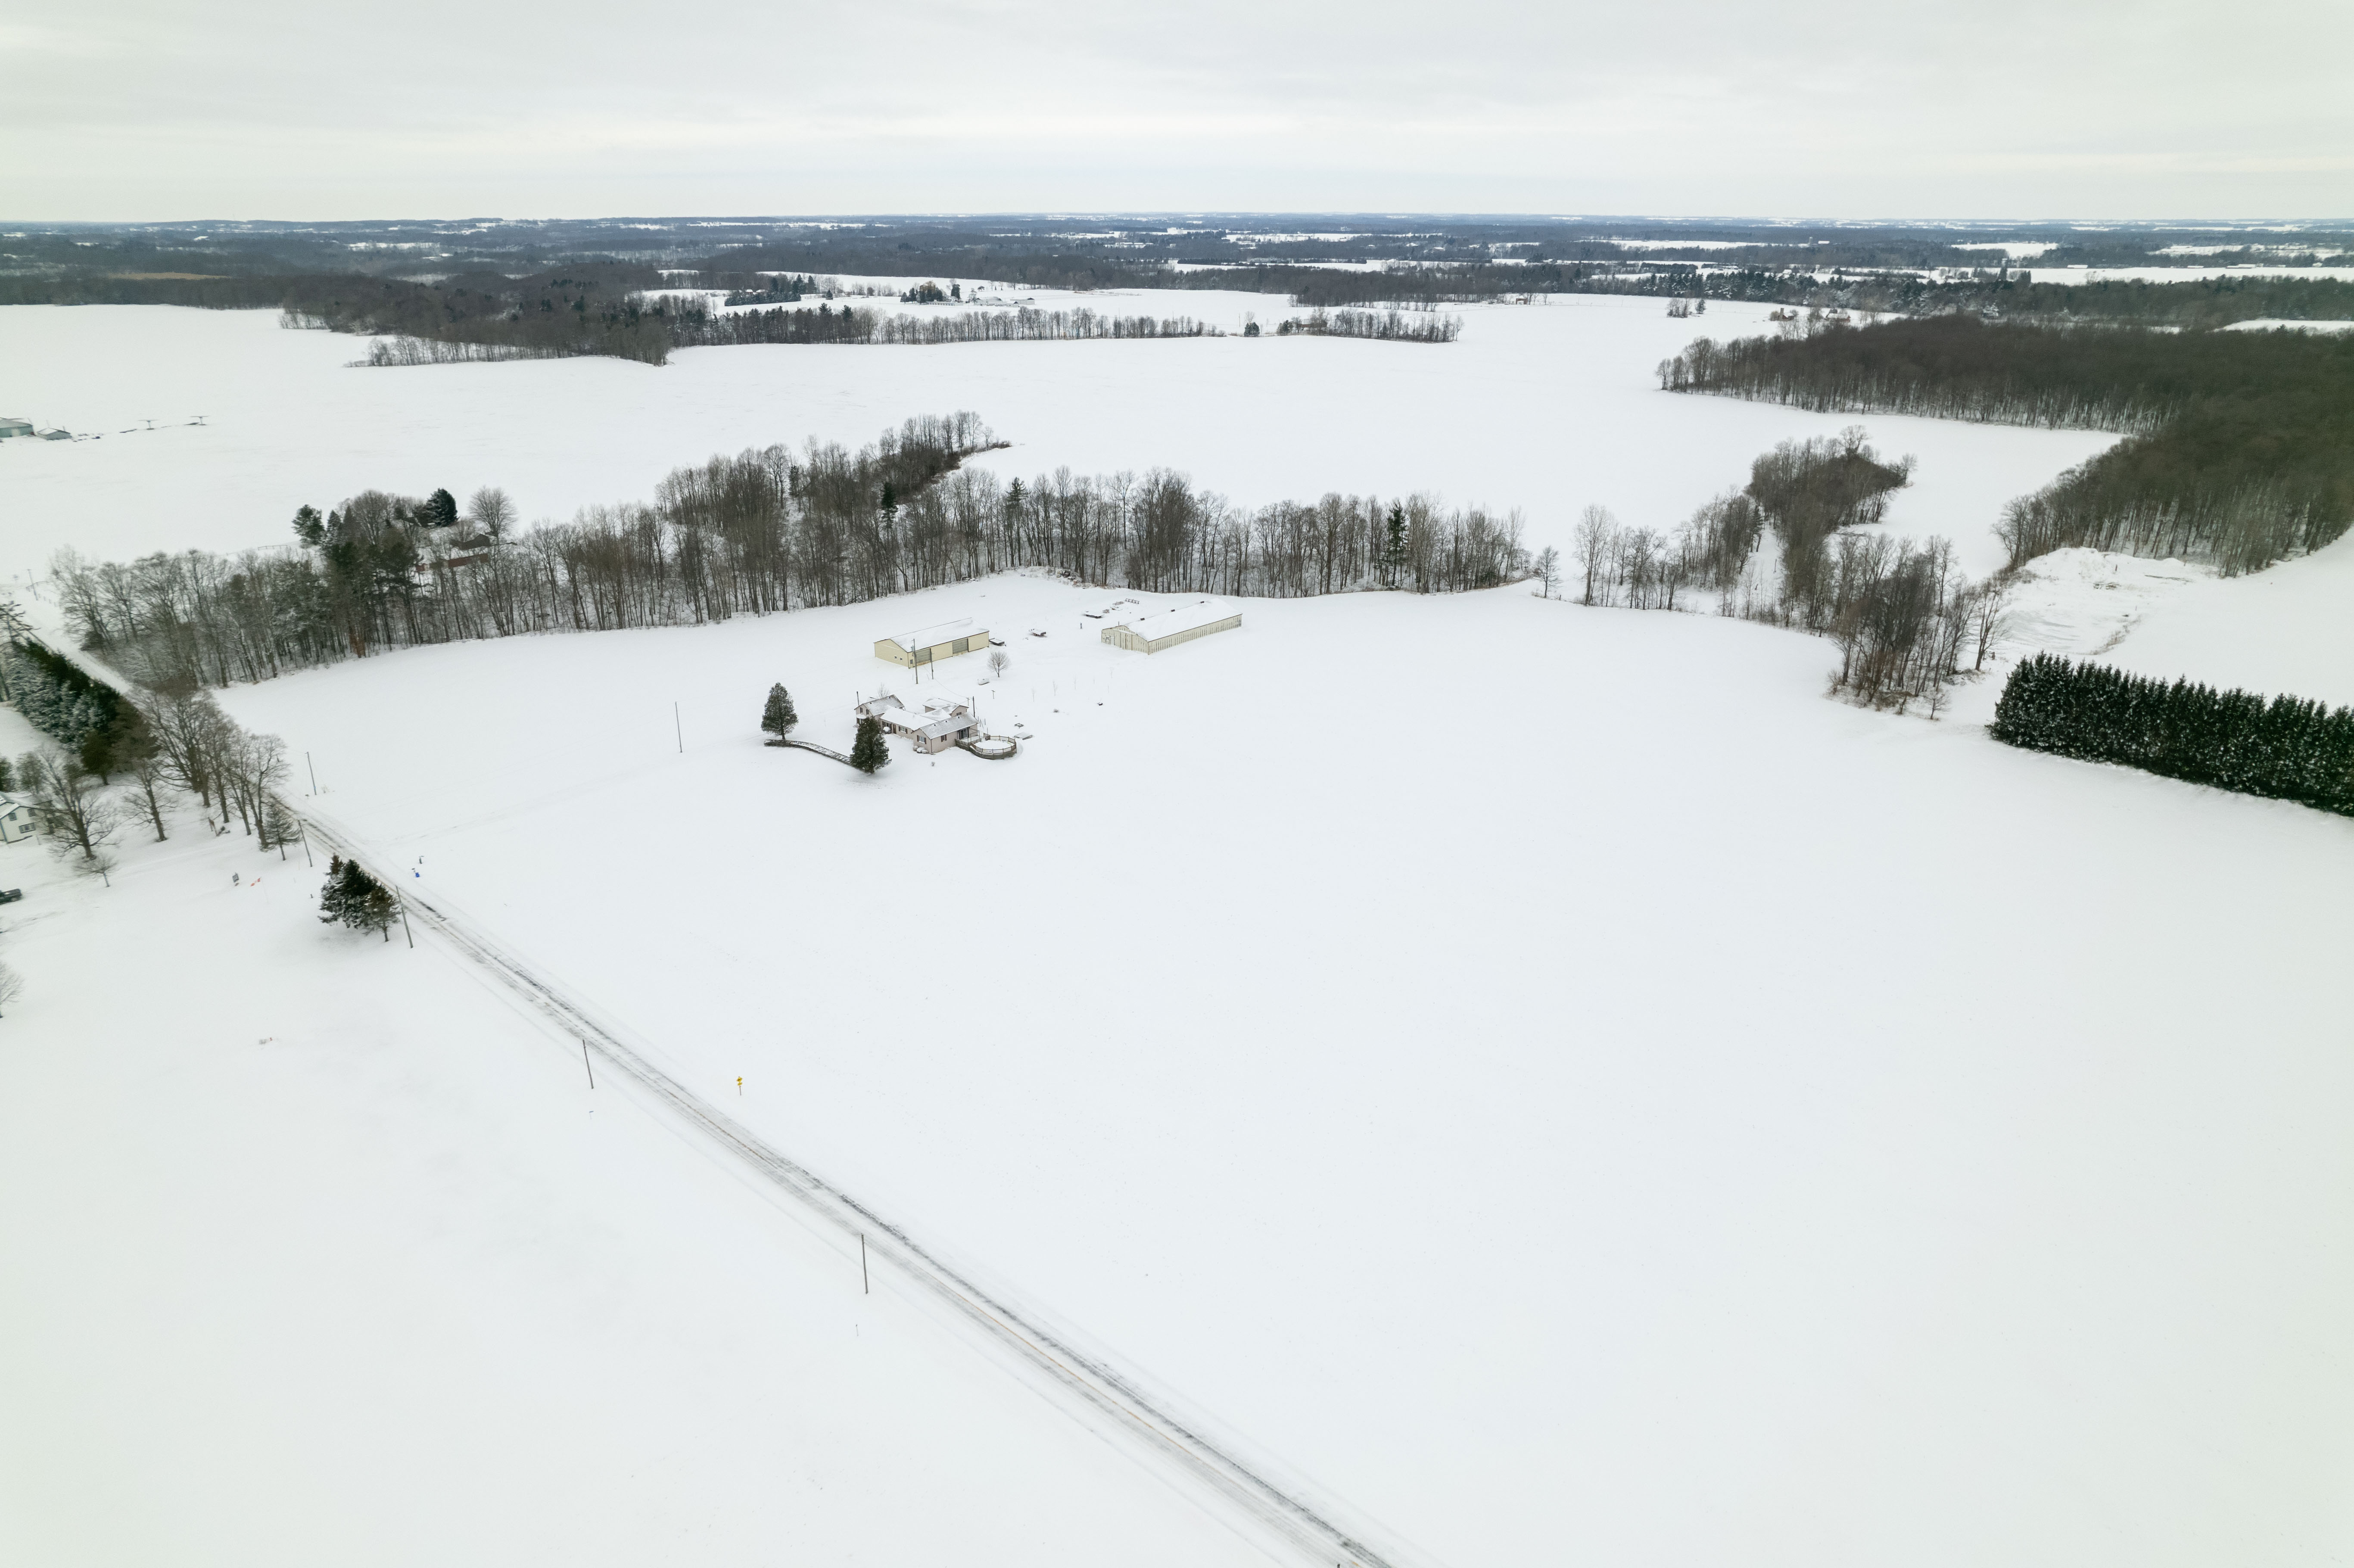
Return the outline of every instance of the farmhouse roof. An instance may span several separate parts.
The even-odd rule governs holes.
[[[917,715],[895,713],[883,715],[883,721],[886,726],[928,738],[937,738],[974,726],[979,722],[969,715]]]

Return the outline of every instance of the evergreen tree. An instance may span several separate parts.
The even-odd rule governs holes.
[[[327,539],[327,525],[314,507],[305,504],[298,509],[293,520],[293,527],[299,540],[306,546],[322,546]]]
[[[798,724],[798,716],[787,689],[780,683],[772,685],[766,703],[760,723],[761,729],[781,740]]]
[[[1402,504],[1394,503],[1386,520],[1385,535],[1382,554],[1383,569],[1386,582],[1394,588],[1401,578],[1407,557],[1407,522]]]
[[[359,918],[353,923],[362,928],[377,928],[387,944],[389,927],[398,916],[398,906],[394,895],[381,884],[369,879],[369,886],[360,904],[358,911]]]
[[[345,886],[346,864],[339,855],[334,855],[322,890],[320,920],[323,923],[348,923],[349,895]]]
[[[396,896],[358,864],[333,856],[329,874],[321,898],[322,923],[341,923],[355,929],[378,929],[388,942],[388,926],[398,917],[399,908]]]
[[[889,764],[890,758],[881,720],[867,715],[859,720],[851,758],[853,765],[870,776]]]
[[[428,525],[437,527],[453,527],[459,520],[460,509],[454,496],[445,488],[436,488],[428,499],[423,509]]]

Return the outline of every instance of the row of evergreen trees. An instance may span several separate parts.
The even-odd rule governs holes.
[[[27,721],[72,753],[89,772],[110,774],[119,760],[138,744],[138,715],[113,689],[90,678],[73,663],[19,631],[0,641],[0,699],[14,703]]]
[[[2270,699],[2241,690],[2221,691],[2186,680],[2169,682],[2049,654],[2038,654],[2015,666],[1999,703],[1990,734],[2008,744],[2082,759],[2119,763],[2184,780],[2255,795],[2294,800],[2341,814],[2354,815],[2354,710],[2285,695]]]

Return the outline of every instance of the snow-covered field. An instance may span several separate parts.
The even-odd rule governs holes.
[[[1524,508],[1533,541],[1564,544],[1580,506],[1599,502],[1631,522],[1672,527],[1708,497],[1745,482],[1750,460],[1779,440],[1833,431],[1850,420],[1734,401],[1659,394],[1653,367],[1698,335],[1755,330],[1764,309],[1719,305],[1700,321],[1669,319],[1658,301],[1564,295],[1548,305],[1469,308],[1461,342],[1443,346],[1308,338],[957,344],[935,347],[735,347],[686,351],[662,369],[603,359],[385,369],[349,368],[365,345],[346,335],[280,330],[274,313],[99,307],[0,311],[0,410],[104,439],[0,445],[0,492],[10,503],[0,574],[34,572],[60,543],[102,557],[156,549],[282,544],[297,504],[329,506],[367,486],[413,493],[503,484],[528,517],[567,517],[580,505],[644,498],[670,468],[723,451],[810,437],[861,443],[913,414],[973,408],[1014,446],[982,461],[1013,473],[1176,467],[1242,503],[1343,492],[1439,492],[1453,503]],[[1884,451],[1920,455],[1917,481],[1891,507],[1893,528],[1955,535],[1976,573],[2000,564],[1988,527],[2000,503],[2107,446],[2108,437],[1887,418],[1864,421]],[[1237,331],[1246,310],[1269,322],[1291,313],[1274,296],[1162,291],[1048,298],[1123,313],[1192,314]]]
[[[576,1049],[509,1007],[447,951],[324,928],[313,916],[321,872],[205,832],[186,810],[164,844],[131,831],[111,888],[69,876],[31,842],[0,847],[0,883],[27,895],[0,909],[0,957],[28,980],[0,1033],[0,1562],[51,1568],[101,1564],[913,1563],[1263,1563],[1239,1539],[887,1291],[862,1296],[856,1255],[815,1234],[604,1081],[590,1093]],[[0,708],[0,743],[18,750],[23,721]]]
[[[1441,1563],[2308,1564],[2354,1552],[2354,1067],[2331,981],[2354,930],[2347,824],[2314,811],[2000,748],[1980,732],[1990,681],[1935,726],[1824,702],[1825,642],[1710,617],[1584,609],[1513,590],[1247,604],[1243,629],[1149,658],[1105,648],[1081,612],[1113,596],[1018,576],[879,603],[713,627],[420,649],[228,693],[228,706],[317,761],[315,812],[564,985],[769,1139],[1388,1524]],[[1213,1559],[1235,1545],[908,1306],[848,1293],[846,1262],[656,1124],[589,1099],[575,1059],[438,950],[349,941],[308,919],[315,874],[268,863],[260,888],[216,887],[250,852],[175,838],[99,889],[39,887],[0,948],[37,987],[1,1027],[0,1196],[27,1266],[1,1288],[0,1403],[34,1414],[0,1472],[0,1530],[69,1562],[153,1559],[175,1531],[198,1560],[314,1560],[337,1530],[398,1561],[443,1517],[475,1522],[465,1560]],[[1265,341],[699,351],[660,371],[590,362],[343,371],[353,343],[196,313],[0,311],[0,409],[120,430],[134,397],[217,390],[207,427],[0,450],[13,558],[275,541],[293,506],[361,488],[506,483],[535,514],[644,493],[673,462],[803,432],[855,440],[910,412],[970,406],[1015,440],[1010,468],[1179,465],[1236,498],[1416,486],[1528,511],[1534,542],[1561,541],[1584,501],[1670,524],[1773,441],[1841,421],[1653,391],[1649,366],[1701,327],[1627,300],[1474,311],[1458,346]],[[2350,672],[2340,547],[2252,579],[2054,560],[2024,639],[2219,671]],[[786,681],[815,741],[844,742],[851,698],[902,676],[868,651],[887,631],[970,613],[1006,636],[1014,668],[989,686],[968,658],[939,677],[1035,736],[1012,763],[902,755],[879,779],[757,743],[760,694]],[[1876,440],[1923,458],[1895,524],[1955,534],[1982,570],[1998,503],[2102,447],[2104,437],[1875,419]],[[255,1522],[281,1486],[307,1511],[259,1547]],[[154,986],[101,983],[122,953],[156,954]]]

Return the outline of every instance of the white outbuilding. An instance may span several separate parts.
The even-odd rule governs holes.
[[[1229,603],[1205,599],[1195,602],[1131,616],[1118,624],[1104,627],[1101,641],[1131,651],[1152,653],[1241,625],[1242,609]]]

